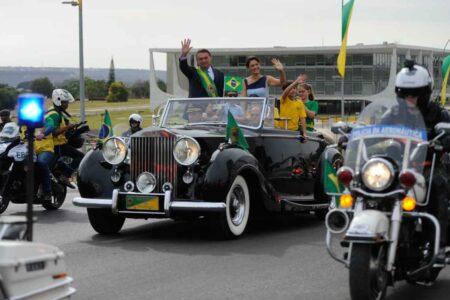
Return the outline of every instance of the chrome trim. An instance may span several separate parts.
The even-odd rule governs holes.
[[[327,251],[332,258],[337,261],[344,264],[347,267],[349,267],[349,260],[345,260],[341,258],[336,255],[332,248],[331,241],[331,233],[328,229],[327,231],[326,238],[326,245]],[[350,256],[351,255],[347,256],[350,257]]]
[[[112,204],[112,199],[89,198],[77,197],[75,197],[72,202],[73,202],[74,206],[90,208],[111,208]]]
[[[113,215],[118,213],[117,205],[119,192],[119,189],[114,189],[112,193],[112,200],[111,207]]]
[[[165,212],[151,211],[135,211],[125,210],[127,211],[122,210],[118,210],[118,213],[121,214],[126,214],[143,215],[149,216],[154,215],[164,216],[168,217]]]
[[[178,201],[174,201],[176,202],[172,202],[170,208],[180,210],[186,209],[187,210],[192,210],[190,209],[199,210],[225,210],[226,208],[226,204],[222,202],[196,202]]]
[[[66,286],[67,286],[68,290],[67,292],[66,292],[62,295],[58,295],[59,297],[53,299],[62,299],[66,297],[68,297],[72,295],[76,292],[76,289],[72,288],[70,285],[73,281],[72,277],[65,277],[64,281],[39,289],[23,294],[16,296],[9,297],[8,299],[13,300],[29,299],[31,297],[35,296],[39,296],[39,294],[47,292],[56,289]],[[57,292],[59,291],[54,291]]]
[[[164,210],[166,214],[166,215],[170,215],[171,197],[172,190],[170,188],[166,190],[164,194]],[[167,186],[165,183],[164,186]]]
[[[351,188],[351,192],[355,192],[364,196],[366,196],[374,198],[381,198],[394,196],[400,194],[405,194],[405,191],[401,189],[399,189],[392,191],[388,193],[373,193],[367,192],[359,188]]]
[[[428,213],[414,212],[403,212],[404,215],[410,217],[417,217],[415,218],[422,217],[431,220],[436,229],[434,247],[434,255],[433,257],[427,265],[423,266],[422,267],[411,272],[408,272],[407,275],[411,277],[419,273],[432,266],[435,262],[437,258],[438,252],[439,254],[440,234],[440,226],[439,222],[436,217]]]
[[[156,186],[154,190],[155,193],[163,193],[162,186],[164,183],[169,182],[176,188],[177,184],[177,174],[178,166],[173,156],[173,151],[176,139],[175,135],[168,137],[131,137],[130,146],[131,157],[130,166],[130,180],[135,182],[141,172],[149,172],[154,174],[157,180]]]

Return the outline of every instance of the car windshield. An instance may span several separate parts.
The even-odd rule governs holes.
[[[165,107],[161,122],[161,127],[183,126],[187,124],[226,124],[228,112],[230,112],[238,123],[242,126],[253,128],[258,128],[262,126],[266,98],[236,98],[212,98],[170,99]]]

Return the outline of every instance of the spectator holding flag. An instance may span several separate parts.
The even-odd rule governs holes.
[[[210,52],[206,49],[197,50],[196,57],[198,67],[196,68],[188,65],[187,56],[192,48],[190,45],[191,41],[189,38],[181,42],[181,55],[179,59],[179,68],[189,81],[189,98],[204,97],[219,97],[223,96],[224,82],[224,74],[220,71],[212,67],[212,57]]]
[[[268,86],[283,86],[286,81],[286,77],[283,65],[278,59],[274,58],[271,61],[275,69],[279,71],[280,75],[279,79],[269,75],[261,75],[260,60],[256,56],[252,56],[246,59],[246,66],[250,73],[249,77],[245,78],[243,88],[242,95],[252,97],[268,97],[269,93]]]

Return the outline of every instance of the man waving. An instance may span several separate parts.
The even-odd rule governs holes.
[[[181,43],[181,55],[179,61],[180,69],[189,81],[189,98],[206,97],[223,97],[224,78],[224,74],[211,66],[212,60],[211,53],[206,49],[199,49],[196,54],[197,68],[188,65],[187,56],[192,48],[190,45],[191,41],[190,39],[185,39]]]

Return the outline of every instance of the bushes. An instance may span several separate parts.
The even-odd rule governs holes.
[[[128,91],[127,87],[121,82],[114,82],[110,85],[109,89],[108,94],[106,98],[107,102],[124,102],[128,101],[129,92]]]

